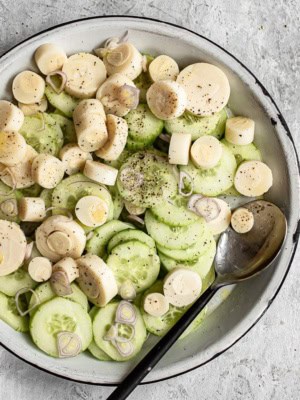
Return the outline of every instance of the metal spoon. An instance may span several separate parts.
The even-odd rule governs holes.
[[[269,266],[279,254],[285,239],[287,230],[287,224],[285,216],[279,208],[271,203],[263,200],[259,200],[248,203],[242,206],[252,212],[254,216],[254,227],[247,233],[243,234],[239,234],[229,227],[222,235],[219,240],[215,260],[216,279],[211,286],[187,311],[180,319],[134,368],[118,387],[106,400],[125,400],[129,395],[159,361],[196,317],[214,295],[217,291],[221,287],[242,281],[259,274]]]

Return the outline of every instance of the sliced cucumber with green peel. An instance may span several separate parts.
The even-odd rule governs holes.
[[[41,85],[43,99],[37,104],[19,104],[26,115],[22,116],[21,128],[8,130],[20,132],[21,138],[9,137],[1,148],[3,162],[0,166],[0,222],[17,223],[26,240],[26,254],[20,262],[18,269],[10,267],[10,275],[0,276],[0,318],[17,331],[28,332],[39,351],[53,357],[72,357],[85,350],[89,350],[89,357],[104,362],[132,360],[140,351],[150,332],[160,337],[176,324],[197,298],[215,284],[216,274],[214,266],[217,244],[222,223],[216,219],[219,230],[201,214],[220,214],[208,200],[192,208],[194,198],[204,200],[215,199],[222,213],[228,215],[228,205],[233,211],[252,199],[235,190],[238,169],[243,162],[262,161],[262,154],[255,144],[235,145],[229,142],[229,123],[234,115],[226,105],[229,96],[228,85],[224,87],[224,99],[217,98],[209,104],[200,104],[199,97],[205,97],[203,82],[188,82],[190,105],[171,104],[171,109],[164,109],[165,119],[161,119],[150,103],[150,90],[157,84],[157,108],[173,102],[177,83],[170,81],[169,93],[159,93],[159,79],[179,79],[185,76],[183,70],[178,77],[178,63],[166,55],[150,55],[142,53],[142,68],[129,80],[116,78],[115,86],[101,100],[105,109],[115,108],[116,114],[122,115],[124,126],[117,119],[108,124],[108,140],[105,131],[105,114],[94,109],[95,87],[91,89],[92,96],[84,96],[84,81],[106,77],[101,71],[94,78],[95,56],[88,53],[81,53],[82,62],[90,63],[86,71],[69,70],[66,78],[55,73]],[[93,175],[79,166],[83,155],[70,150],[65,159],[75,171],[62,174],[54,164],[35,170],[41,176],[30,180],[32,163],[24,155],[27,145],[36,154],[44,154],[62,158],[64,146],[77,146],[79,132],[88,143],[91,157],[98,166]],[[55,254],[73,254],[75,264],[65,262],[56,278],[47,279],[55,262]],[[197,330],[211,310],[210,305],[202,310],[180,337],[182,339]],[[38,261],[38,257],[45,257],[45,279],[41,282],[35,282],[34,260]],[[85,100],[89,113],[75,123],[73,117],[82,101],[82,97],[91,97]],[[181,149],[176,137],[191,139],[192,152],[185,162],[179,156],[190,152],[183,139]],[[73,233],[59,226],[61,216],[75,223]],[[254,122],[241,116],[235,128],[238,132],[245,119],[251,137]],[[69,236],[76,233],[76,224],[83,236],[85,249]],[[210,148],[202,150],[209,153],[214,149],[216,154],[196,154],[196,142],[202,142]],[[171,144],[180,155],[171,160],[169,156]],[[104,144],[107,150],[114,150],[106,158],[103,151],[95,151]],[[15,251],[14,242],[2,243],[0,231],[0,248],[9,246]],[[45,227],[44,248],[37,234]],[[28,199],[28,210],[21,210],[23,198]],[[10,263],[0,252],[0,265]],[[218,77],[212,77],[206,85],[214,86]],[[218,74],[217,69],[207,63],[209,72]],[[102,126],[94,123],[101,113]],[[74,88],[64,88],[65,78]],[[152,73],[156,67],[161,69],[158,74]],[[204,323],[200,334],[206,334],[203,328],[207,329]],[[214,97],[214,87],[208,89]],[[78,270],[78,277],[74,276],[74,268]],[[20,172],[22,155],[24,167]],[[68,366],[72,360],[61,363]],[[193,78],[194,70],[187,78]],[[185,294],[183,286],[188,286]]]
[[[204,135],[211,135],[217,137],[215,138],[221,139],[225,131],[225,127],[227,118],[227,114],[224,108],[219,112],[214,114],[213,116],[205,117],[199,117],[191,114],[187,112],[181,117],[165,121],[165,128],[168,133],[187,133],[192,135],[192,141],[194,141],[200,137]]]
[[[41,193],[40,192],[40,197],[44,200],[46,209],[51,207],[52,205],[52,199],[53,189],[43,189]]]
[[[135,329],[135,333],[133,338],[131,342],[133,346],[133,353],[126,357],[120,354],[115,345],[110,341],[104,340],[105,335],[110,328],[115,322],[116,313],[119,303],[113,302],[115,303],[110,303],[103,308],[99,309],[93,320],[93,330],[94,338],[96,345],[115,361],[126,361],[134,357],[141,349],[146,339],[147,334],[144,322],[140,312],[138,308],[133,305],[136,315]]]
[[[203,235],[206,228],[206,223],[203,218],[199,218],[196,222],[185,226],[172,227],[161,222],[159,222],[149,209],[146,211],[145,218],[145,222],[146,228],[149,234],[154,240],[154,241],[160,245],[170,249],[186,249],[195,244]]]
[[[145,151],[136,153],[129,157],[120,169],[117,181],[118,189],[122,197],[126,200],[135,205],[143,207],[153,207],[163,202],[166,198],[170,198],[177,194],[177,182],[172,170],[172,168],[166,159],[152,152]]]
[[[196,214],[188,210],[187,206],[188,200],[182,196],[178,195],[173,198],[166,200],[157,206],[152,208],[151,207],[151,211],[157,220],[171,226],[178,227],[182,226],[186,226],[197,221],[199,218]]]
[[[146,326],[147,331],[157,336],[164,336],[175,323],[179,320],[186,310],[181,308],[170,305],[169,311],[161,317],[155,317],[148,314],[142,311],[143,318]]]
[[[75,206],[78,201],[83,197],[90,195],[97,196],[103,200],[108,204],[109,208],[109,220],[113,218],[113,202],[110,194],[108,190],[103,186],[91,180],[80,173],[78,173],[67,178],[60,182],[53,191],[52,198],[52,206],[57,208],[53,210],[53,214],[62,214],[62,207],[70,211],[70,212],[74,212]]]
[[[17,292],[21,289],[26,288],[34,289],[38,284],[38,283],[32,280],[32,279],[26,270],[22,268],[19,268],[19,269],[12,273],[8,275],[0,277],[0,291],[8,296],[15,296]]]
[[[93,339],[88,348],[88,349],[92,355],[96,358],[101,361],[110,361],[112,360],[111,357],[106,354],[103,350],[98,347],[96,343]],[[95,306],[90,310],[89,314],[91,318],[92,322],[93,322],[95,316],[99,310],[99,308]]]
[[[152,140],[148,142],[146,141],[141,141],[128,137],[126,145],[126,150],[131,152],[135,152],[143,150],[147,150],[149,152],[153,150],[152,143],[153,145],[153,141]],[[165,157],[167,152],[167,151],[164,152],[160,150],[162,150],[163,149],[159,150]]]
[[[94,230],[94,233],[91,239],[87,241],[86,248],[87,252],[97,255],[102,258],[105,257],[107,251],[106,249],[107,245],[113,236],[119,232],[120,232],[134,227],[124,222],[117,220],[112,220]]]
[[[154,317],[144,311],[143,305],[143,301],[142,299],[141,304],[141,313],[143,317],[147,330],[151,333],[157,336],[162,336],[166,334],[175,324],[181,317],[187,309],[187,307],[176,307],[170,304],[169,307],[169,311],[161,317]],[[186,337],[190,333],[197,329],[203,320],[206,313],[206,308],[200,312],[200,313],[196,318],[180,337],[179,339]],[[163,294],[163,281],[157,281],[150,289],[145,292],[143,298],[150,293],[158,292]]]
[[[74,124],[72,120],[69,119],[64,116],[57,113],[50,113],[49,115],[58,123],[62,130],[64,138],[64,144],[71,143],[77,143],[77,137]]]
[[[170,304],[169,309],[167,313],[160,317],[156,317],[149,315],[151,314],[146,313],[143,307],[143,299],[141,302],[141,313],[143,317],[147,330],[151,333],[158,336],[163,336],[180,318],[183,314],[187,308],[182,308],[176,307]],[[163,281],[158,281],[150,288],[145,292],[143,298],[149,294],[154,292],[163,293]]]
[[[204,292],[212,282],[215,276],[213,264],[214,259],[216,251],[216,244],[213,240],[210,245],[202,255],[200,255],[196,262],[183,262],[185,261],[180,262],[168,257],[161,253],[158,253],[162,264],[168,272],[176,268],[185,268],[190,269],[198,273],[202,280],[202,292]]]
[[[88,347],[89,352],[97,359],[101,361],[112,361],[112,358],[103,351],[96,343],[93,339],[89,346]]]
[[[214,240],[213,235],[207,227],[203,231],[202,236],[198,239],[196,243],[188,248],[183,250],[177,249],[179,250],[170,249],[157,244],[157,248],[160,252],[168,257],[178,261],[184,261],[182,262],[188,261],[192,261],[196,262],[201,255],[204,254],[211,245]]]
[[[20,191],[24,197],[39,197],[42,191],[42,187],[36,183],[28,188],[20,189]]]
[[[137,141],[129,137],[128,138],[126,144],[126,149],[130,151],[135,152],[142,150],[144,150],[151,146],[151,143]]]
[[[73,112],[80,100],[77,99],[73,97],[65,92],[64,91],[59,94],[54,91],[49,85],[46,85],[45,90],[45,94],[49,102],[53,107],[58,109],[60,111],[67,117],[71,118],[73,116]]]
[[[36,296],[32,296],[29,303],[28,309],[31,309],[30,316],[34,315],[40,305],[58,296],[53,292],[53,291],[49,282],[46,282],[39,285],[35,290]],[[71,288],[73,292],[69,295],[62,297],[75,302],[81,305],[85,311],[88,311],[89,307],[87,296],[85,295],[75,283],[71,283]],[[38,305],[35,307],[37,297],[39,300]]]
[[[46,113],[40,113],[35,115],[25,117],[24,122],[20,130],[20,132],[24,137],[27,143],[33,147],[38,153],[44,153],[53,155],[58,156],[59,152],[63,145],[63,133],[61,128],[57,122],[50,115]]]
[[[113,236],[111,240],[109,242],[107,248],[107,252],[110,253],[117,245],[128,242],[134,240],[138,241],[146,245],[154,250],[156,249],[154,240],[148,235],[145,233],[139,230],[135,229],[128,229],[120,232]]]
[[[28,316],[21,317],[17,310],[15,301],[14,297],[9,297],[4,294],[0,292],[0,319],[6,323],[10,326],[15,330],[21,332],[28,332],[29,328],[29,320]]]
[[[236,159],[236,161],[238,165],[243,162],[246,161],[256,160],[261,161],[262,159],[260,150],[256,147],[254,143],[251,143],[247,145],[235,145],[230,143],[225,139],[224,138],[221,142],[227,147],[229,148],[234,155]]]
[[[130,139],[136,142],[140,142],[146,146],[150,146],[161,133],[164,126],[164,122],[153,115],[149,108],[147,104],[139,104],[137,108],[131,111],[124,117],[127,122],[128,126],[128,135]]]
[[[126,149],[124,149],[122,153],[120,155],[117,160],[109,161],[104,161],[104,163],[113,167],[117,169],[120,169],[124,162],[128,161],[127,160],[133,153],[129,151]]]
[[[106,262],[113,272],[119,286],[120,286],[126,281],[130,280],[132,283],[137,293],[141,292],[149,287],[154,283],[158,276],[160,268],[160,264],[159,257],[154,253],[153,249],[142,243],[137,241],[128,241],[130,242],[123,243],[116,246],[108,257]]]
[[[13,222],[19,222],[19,219],[17,215],[10,215],[6,213],[3,212],[3,205],[5,201],[10,202],[10,200],[17,201],[23,197],[23,195],[21,191],[20,190],[16,190],[12,191],[12,190],[13,189],[6,185],[1,181],[0,182],[0,219],[2,219]]]
[[[112,197],[114,207],[113,218],[115,220],[117,220],[120,216],[124,207],[124,202],[120,194],[119,194],[117,186],[112,186],[108,188],[110,192]]]
[[[181,166],[180,170],[190,175],[192,179],[194,187],[193,192],[201,194],[207,196],[217,196],[221,194],[230,188],[233,184],[234,176],[236,171],[237,165],[236,160],[232,152],[224,145],[222,145],[223,149],[222,157],[220,161],[217,166],[211,169],[207,169],[199,168],[195,167],[191,162],[186,166]]]
[[[30,333],[35,344],[43,351],[49,355],[54,357],[58,357],[57,336],[59,333],[65,331],[77,334],[81,340],[81,352],[87,349],[91,342],[93,337],[92,332],[92,323],[89,315],[80,304],[61,297],[57,297],[42,304],[37,310],[30,321]]]

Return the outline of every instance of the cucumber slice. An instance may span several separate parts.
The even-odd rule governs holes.
[[[117,186],[112,186],[108,188],[111,194],[113,202],[113,219],[115,220],[119,219],[120,216],[124,207],[124,203],[122,198],[118,191],[118,190]]]
[[[180,167],[180,170],[185,172],[190,175],[193,181],[194,187],[194,193],[198,193],[207,196],[217,196],[230,188],[233,184],[234,177],[236,170],[237,166],[235,158],[233,154],[226,146],[222,145],[223,149],[223,154],[221,160],[217,166],[211,169],[196,168],[190,161],[189,165]]]
[[[251,143],[247,145],[234,145],[230,143],[225,139],[224,138],[221,142],[227,147],[229,148],[234,155],[236,159],[236,161],[238,165],[243,162],[246,161],[256,160],[261,161],[262,159],[260,150],[256,147],[254,143]]]
[[[103,186],[99,184],[94,182],[80,173],[78,173],[67,178],[60,182],[53,191],[52,198],[52,206],[58,209],[52,213],[62,214],[61,208],[67,208],[70,212],[74,212],[75,206],[79,199],[83,197],[88,195],[92,195],[97,196],[102,199],[108,204],[109,208],[109,220],[113,218],[113,204],[111,196],[108,190]]]
[[[128,137],[126,145],[126,150],[134,152],[147,149],[148,148],[152,145],[152,141],[148,142],[146,141],[142,142],[135,140],[130,137]]]
[[[63,92],[59,94],[54,91],[49,85],[46,85],[45,90],[45,94],[49,102],[53,107],[58,109],[60,111],[67,117],[71,118],[73,114],[73,112],[80,100],[77,99],[71,96],[65,92]]]
[[[199,217],[194,213],[188,210],[187,207],[188,200],[182,196],[178,195],[173,198],[166,200],[158,206],[151,208],[151,211],[157,220],[168,225],[173,227],[177,227],[186,226],[197,221],[198,221]]]
[[[85,295],[75,283],[72,283],[71,286],[73,292],[69,295],[63,297],[67,299],[77,303],[81,305],[85,311],[88,311],[89,307],[87,296]],[[53,291],[49,282],[46,282],[39,285],[35,290],[35,292],[39,299],[39,305],[40,305],[58,296],[53,292]],[[34,307],[36,301],[36,297],[32,296],[29,303],[29,309],[33,308],[30,312],[30,316],[33,316],[37,310],[39,306],[38,307]]]
[[[195,222],[189,225],[184,226],[180,227],[172,227],[163,223],[158,221],[155,217],[150,210],[147,210],[145,217],[145,222],[146,228],[149,234],[154,240],[157,243],[167,248],[172,249],[186,249],[195,244],[200,239],[204,232],[206,228],[206,224],[203,218],[200,218]]]
[[[156,251],[155,243],[154,241],[150,236],[143,232],[139,230],[135,229],[127,229],[118,233],[112,237],[108,244],[107,249],[108,254],[118,245],[124,243],[134,240],[135,240],[144,244]]]
[[[29,320],[28,316],[21,317],[18,312],[16,306],[14,297],[9,297],[4,294],[0,292],[0,319],[7,323],[10,326],[17,331],[22,332],[27,332],[29,329]]]
[[[176,250],[167,248],[157,244],[158,251],[168,257],[181,262],[196,262],[201,255],[205,253],[211,244],[214,240],[213,236],[207,226],[203,231],[201,236],[195,244],[186,249],[181,250],[181,249]]]
[[[163,293],[163,281],[157,281],[154,285],[145,292],[143,298],[141,302],[141,308],[140,308],[142,316],[146,326],[146,329],[151,333],[157,336],[163,336],[180,318],[183,314],[187,308],[182,308],[176,307],[170,304],[169,309],[167,313],[160,317],[156,317],[152,316],[145,312],[143,305],[143,301],[145,297],[149,294],[154,292]]]
[[[21,191],[20,190],[16,190],[12,191],[12,190],[13,189],[6,185],[1,181],[0,182],[0,205],[5,201],[12,199],[13,200],[17,200],[17,201],[23,197],[23,195]],[[9,216],[1,211],[1,206],[0,208],[0,219],[1,219],[14,222],[19,222],[19,220],[18,216]]]
[[[92,355],[96,358],[101,361],[112,361],[112,358],[108,355],[99,347],[97,345],[94,339],[93,339],[88,348],[88,349]]]
[[[111,342],[103,339],[106,333],[114,323],[117,309],[119,303],[114,302],[107,305],[103,308],[99,309],[93,320],[93,330],[94,338],[96,345],[115,361],[126,361],[134,357],[139,353],[146,339],[147,334],[144,322],[139,310],[136,306],[132,305],[135,309],[136,314],[135,333],[134,337],[131,341],[133,345],[133,352],[130,356],[126,357],[122,356]]]
[[[112,360],[110,356],[109,356],[102,350],[98,347],[96,343],[93,339],[88,348],[88,349],[92,355],[96,358],[101,361],[110,361]],[[89,314],[91,318],[91,319],[93,323],[94,318],[97,313],[99,309],[99,308],[95,306],[90,310]]]
[[[148,208],[149,207],[153,207],[161,203],[167,198],[173,197],[177,192],[177,182],[173,172],[172,168],[165,158],[162,157],[151,151],[134,153],[122,166],[119,173],[117,181],[118,190],[123,198],[135,205]]]
[[[33,281],[28,273],[23,268],[19,268],[19,269],[12,273],[8,275],[0,277],[0,292],[1,292],[8,296],[15,296],[18,291],[23,288],[29,288],[34,289],[38,284],[37,282]]]
[[[21,189],[20,191],[24,197],[39,197],[42,190],[42,187],[37,184],[35,184],[27,188]]]
[[[58,156],[59,152],[63,145],[63,134],[61,128],[57,122],[47,113],[43,113],[42,116],[44,120],[45,126],[43,130],[41,130],[43,123],[40,114],[25,117],[24,122],[20,130],[20,132],[24,137],[27,143],[33,147],[38,153],[45,153],[53,155]]]
[[[137,241],[130,241],[125,243],[117,245],[107,259],[107,264],[112,270],[119,286],[127,280],[131,281],[137,293],[141,292],[149,287],[154,283],[158,276],[160,268],[160,264],[159,257],[153,252],[153,248],[149,248],[148,246]]]
[[[179,262],[173,259],[168,257],[161,253],[158,253],[162,264],[168,272],[178,267],[183,268],[191,269],[199,274],[202,280],[202,293],[209,287],[213,280],[215,275],[213,264],[214,259],[216,251],[216,242],[212,241],[209,245],[205,252],[201,255],[199,257],[196,262]]]
[[[124,117],[127,122],[128,126],[128,135],[131,140],[147,145],[151,145],[160,134],[162,131],[164,126],[164,122],[153,115],[149,108],[146,104],[139,104],[137,108],[131,111]]]
[[[94,230],[94,234],[91,239],[87,241],[86,248],[87,252],[97,255],[102,258],[106,256],[106,247],[111,238],[117,233],[134,227],[131,225],[118,220],[112,220]]]
[[[74,124],[73,121],[57,113],[50,113],[49,115],[58,123],[62,130],[64,138],[64,144],[71,143],[77,143],[77,137]]]
[[[132,154],[133,153],[127,150],[125,148],[122,153],[120,155],[117,160],[109,161],[104,161],[105,163],[106,164],[111,166],[117,169],[121,169],[120,168],[127,160]]]
[[[221,139],[225,131],[225,127],[227,118],[227,114],[224,108],[219,112],[214,114],[213,116],[205,117],[198,117],[187,112],[181,117],[165,121],[165,128],[168,133],[188,133],[192,135],[192,141],[194,141],[200,137],[204,135],[211,135]]]
[[[142,300],[140,310],[146,326],[146,329],[151,333],[157,336],[162,336],[166,334],[169,330],[181,317],[187,309],[187,307],[176,307],[170,304],[169,309],[167,313],[160,317],[155,317],[150,315],[144,311],[143,305],[143,301],[145,296],[150,293],[157,292],[163,294],[163,281],[157,281],[150,289],[145,292]],[[186,337],[190,333],[197,329],[203,320],[207,312],[205,307],[200,313],[192,323],[179,338],[180,339]]]
[[[41,193],[40,192],[40,197],[44,200],[46,209],[52,206],[52,198],[53,190],[55,189],[43,189]]]
[[[80,337],[82,346],[82,351],[86,350],[92,341],[92,323],[89,314],[84,310],[82,306],[77,303],[61,297],[57,297],[41,305],[30,320],[30,333],[35,344],[43,351],[49,355],[54,357],[58,357],[57,340],[57,335],[59,332],[66,331],[74,333]]]

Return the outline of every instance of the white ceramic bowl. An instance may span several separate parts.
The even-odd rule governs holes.
[[[147,377],[144,382],[151,382],[161,380],[184,373],[205,363],[222,353],[245,335],[264,313],[278,292],[286,276],[293,258],[298,238],[299,202],[298,183],[299,171],[297,158],[291,135],[282,115],[274,101],[262,85],[248,69],[233,56],[219,46],[207,39],[186,29],[159,21],[142,18],[112,16],[87,19],[64,24],[41,33],[23,42],[2,56],[0,63],[0,98],[11,98],[11,79],[19,72],[27,68],[36,69],[32,60],[33,53],[40,44],[47,42],[59,43],[70,54],[80,51],[91,51],[109,37],[122,35],[128,29],[130,39],[140,50],[152,54],[167,54],[175,58],[181,66],[201,60],[218,65],[226,72],[231,84],[230,106],[235,113],[252,117],[256,122],[256,141],[262,151],[264,159],[274,172],[274,185],[266,197],[281,207],[286,214],[289,228],[286,242],[283,251],[274,266],[258,277],[232,288],[230,296],[226,297],[222,295],[223,302],[205,321],[198,331],[175,345]],[[25,361],[50,373],[81,382],[99,384],[117,384],[136,361],[129,363],[99,362],[86,353],[74,359],[56,359],[49,357],[37,349],[31,342],[28,336],[16,332],[0,320],[0,341],[4,347]],[[218,298],[214,304],[221,303]]]

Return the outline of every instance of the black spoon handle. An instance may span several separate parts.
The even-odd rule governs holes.
[[[136,387],[153,368],[187,328],[214,295],[218,289],[216,288],[208,288],[203,294],[186,312],[179,320],[166,334],[147,354],[135,367],[122,382],[112,393],[106,400],[125,400]]]

